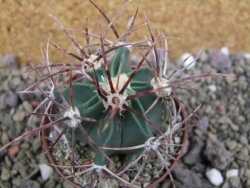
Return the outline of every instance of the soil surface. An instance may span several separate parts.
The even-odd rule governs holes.
[[[197,114],[199,118],[194,117],[190,122],[189,127],[189,137],[185,152],[181,160],[172,172],[174,179],[174,183],[177,188],[211,188],[215,187],[228,188],[245,188],[250,187],[250,123],[250,110],[249,106],[250,88],[250,59],[246,59],[245,55],[241,53],[233,55],[228,55],[218,50],[207,50],[198,59],[194,67],[184,73],[190,75],[208,72],[221,73],[236,76],[218,76],[211,78],[204,78],[190,85],[195,89],[188,92],[182,88],[177,91],[186,105],[186,109],[190,114],[199,104],[203,105]],[[41,172],[45,169],[48,174],[52,170],[47,166],[48,162],[42,152],[39,136],[35,135],[24,140],[0,153],[0,188],[39,188],[43,187],[50,188],[71,187],[61,179],[54,172],[47,180]],[[33,124],[29,125],[25,116],[28,113],[37,105],[37,98],[32,95],[18,95],[17,92],[25,88],[31,81],[27,75],[19,76],[20,71],[15,55],[11,54],[0,59],[7,64],[0,69],[1,73],[0,76],[0,143],[1,146],[19,135],[24,131],[33,128],[38,119],[33,119]],[[215,178],[221,177],[219,185],[215,184],[208,172],[212,169],[217,173]],[[170,179],[166,179],[160,187],[167,188],[172,187]]]
[[[150,0],[135,0],[128,4],[124,11],[114,24],[120,32],[124,30],[130,17],[134,15],[137,7],[139,8],[138,18],[136,24],[146,23],[143,12],[145,9],[155,29],[159,28],[165,32],[168,37],[175,37],[181,40],[169,40],[171,52],[170,56],[176,58],[182,53],[187,50],[192,53],[194,53],[201,49],[228,47],[235,52],[239,50],[250,51],[250,37],[249,33],[250,27],[250,0],[232,0],[204,1],[190,0],[186,1],[158,0],[153,2]],[[62,1],[38,0],[34,1],[30,0],[0,0],[0,42],[1,44],[0,49],[1,55],[15,52],[20,57],[22,64],[29,60],[37,64],[41,63],[40,46],[44,46],[49,36],[53,36],[52,38],[66,48],[72,47],[69,43],[69,41],[53,22],[47,14],[54,14],[66,27],[79,28],[84,28],[85,18],[89,17],[89,23],[90,31],[97,30],[98,11],[93,7],[89,1],[75,0],[60,0]],[[107,13],[108,17],[112,17],[124,1],[113,1],[93,0]],[[52,52],[51,58],[55,63],[63,60],[62,56]],[[131,39],[138,39],[138,36],[144,38],[143,33],[139,32]]]

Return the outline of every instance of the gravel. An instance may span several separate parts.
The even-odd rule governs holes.
[[[172,173],[177,188],[205,188],[211,188],[215,187],[207,177],[206,172],[214,168],[218,170],[221,174],[224,182],[218,187],[225,188],[245,188],[250,187],[250,160],[249,156],[250,152],[250,107],[250,89],[249,85],[250,81],[250,59],[246,59],[244,54],[240,53],[233,55],[228,55],[218,50],[208,50],[199,56],[193,68],[190,69],[185,73],[194,74],[209,72],[228,73],[236,76],[236,80],[229,77],[223,77],[205,78],[195,82],[192,86],[197,88],[199,93],[188,93],[183,90],[179,90],[182,100],[187,104],[186,109],[189,113],[201,103],[202,107],[198,113],[200,120],[194,118],[190,121],[189,136],[187,150],[185,154]],[[0,153],[0,187],[8,188],[33,187],[31,188],[50,187],[71,187],[66,183],[55,173],[53,173],[48,180],[44,181],[38,168],[39,164],[48,164],[45,155],[41,155],[42,151],[39,137],[36,135],[18,143],[17,154],[11,155],[8,149]],[[27,84],[32,83],[28,79],[27,75],[15,76],[21,71],[6,67],[1,70],[0,78],[1,82],[0,91],[0,146],[19,135],[25,130],[29,130],[36,124],[37,120],[35,117],[32,124],[27,126],[27,118],[24,116],[29,113],[35,107],[34,96],[17,95],[17,92],[25,88]],[[238,172],[238,176],[227,178],[227,172],[235,168]],[[160,187],[168,188],[173,187],[171,182],[168,178]],[[116,181],[112,181],[107,183],[116,183]]]
[[[224,77],[204,78],[196,82],[193,86],[198,89],[198,94],[194,93],[188,94],[183,91],[178,91],[182,95],[181,99],[189,105],[185,108],[190,112],[201,103],[203,108],[199,110],[198,114],[200,118],[197,122],[193,121],[189,124],[196,125],[189,129],[189,142],[186,154],[183,157],[179,164],[182,164],[183,170],[190,169],[193,173],[198,174],[202,182],[202,188],[207,182],[206,172],[210,169],[214,168],[219,170],[224,180],[220,187],[226,188],[237,187],[241,187],[245,188],[250,187],[250,156],[249,158],[250,150],[249,144],[250,142],[250,107],[250,89],[249,85],[250,81],[250,59],[246,59],[243,53],[239,53],[234,55],[226,54],[219,50],[208,50],[199,57],[194,68],[188,70],[187,73],[192,74],[196,74],[210,72],[224,73],[234,75],[235,79],[228,77]],[[177,176],[173,173],[176,186],[181,188],[192,187],[192,184],[183,186]],[[235,168],[239,172],[237,177],[226,178],[227,172]],[[215,187],[210,181],[209,183],[211,187]],[[172,187],[171,185],[167,186],[163,187]]]

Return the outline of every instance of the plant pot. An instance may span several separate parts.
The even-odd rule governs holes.
[[[175,156],[174,156],[176,160],[173,160],[171,163],[169,167],[169,171],[164,172],[161,176],[149,185],[146,187],[150,188],[154,188],[166,178],[174,167],[182,155],[185,145],[187,136],[187,123],[185,122],[182,127],[179,131],[181,130],[181,141]],[[46,153],[49,161],[54,167],[58,174],[66,181],[71,185],[74,187],[81,188],[81,186],[77,184],[71,179],[66,177],[66,176],[61,168],[56,165],[58,165],[53,154],[53,150],[51,151]],[[48,151],[48,141],[46,138],[46,132],[44,129],[42,132],[41,130],[41,135],[42,143],[44,151]],[[181,108],[181,113],[179,114],[183,117],[180,119],[184,120],[187,116],[185,111],[180,103],[176,101],[176,106],[177,108]],[[47,120],[45,119],[44,123],[43,124],[45,125]]]

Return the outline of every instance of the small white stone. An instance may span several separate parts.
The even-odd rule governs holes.
[[[218,172],[218,170],[214,168],[209,170],[206,172],[206,175],[209,180],[213,185],[218,186],[222,185],[224,180],[220,172],[219,170]]]
[[[194,57],[193,55],[192,57],[192,54],[185,52],[187,53],[183,53],[180,59],[180,61],[184,63],[184,67],[186,67],[186,69],[190,69],[194,67],[196,63],[196,61]]]
[[[212,84],[213,85],[209,85],[208,88],[211,92],[216,92],[217,88],[216,86]]]
[[[44,181],[48,180],[50,176],[51,176],[53,172],[53,168],[50,166],[46,164],[39,164],[39,167],[42,179]]]
[[[250,53],[245,53],[244,55],[246,59],[250,59]]]
[[[237,169],[231,169],[227,171],[226,174],[226,178],[228,179],[232,177],[237,177],[239,173],[239,170]]]
[[[221,53],[223,53],[225,55],[229,56],[230,54],[229,49],[227,47],[223,47],[222,49],[221,47],[221,51],[220,49]]]
[[[175,143],[178,144],[181,142],[181,138],[179,137],[175,137],[174,140]]]

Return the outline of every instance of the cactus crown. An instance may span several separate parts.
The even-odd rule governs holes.
[[[69,118],[69,125],[71,129],[79,129],[76,125],[78,121],[73,121],[70,117],[78,114],[82,117],[91,118],[97,120],[94,122],[87,122],[78,123],[78,126],[82,126],[93,141],[100,147],[121,148],[134,146],[144,144],[149,138],[154,137],[156,133],[166,132],[167,128],[167,108],[163,97],[159,97],[155,92],[143,95],[137,95],[141,93],[152,91],[156,88],[154,79],[152,72],[148,67],[143,65],[136,69],[131,69],[130,50],[127,46],[116,48],[113,54],[108,58],[106,66],[111,68],[105,69],[104,63],[97,69],[89,69],[91,70],[81,69],[90,75],[89,79],[85,79],[80,82],[75,82],[70,86],[61,89],[61,93],[69,105],[72,102],[75,108],[70,107],[69,112],[65,112]],[[97,149],[94,161],[95,165],[105,165],[105,158]],[[77,130],[75,139],[88,144],[87,137]],[[131,152],[117,151],[110,151],[106,150],[105,152],[108,156],[114,153],[132,154]],[[60,100],[60,95],[54,88],[54,95],[56,100]],[[94,62],[88,62],[92,68],[97,62],[95,59]],[[73,108],[76,114],[71,113]]]

